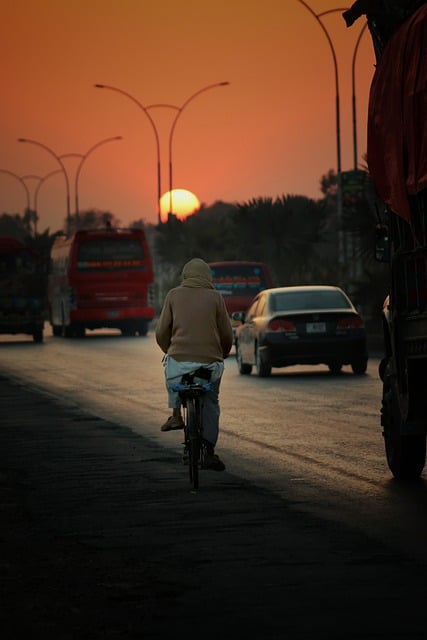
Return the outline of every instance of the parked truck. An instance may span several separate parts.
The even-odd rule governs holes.
[[[400,479],[418,478],[424,470],[426,455],[427,413],[427,2],[418,0],[358,0],[343,15],[348,27],[365,14],[375,51],[376,65],[369,96],[367,134],[368,138],[367,157],[370,176],[381,205],[376,233],[376,258],[389,264],[389,293],[383,307],[384,355],[378,369],[383,386],[381,416],[387,463],[394,477]]]
[[[43,343],[43,334],[46,309],[46,262],[38,251],[15,238],[7,236],[0,236],[0,334],[28,334],[32,336],[35,343]]]

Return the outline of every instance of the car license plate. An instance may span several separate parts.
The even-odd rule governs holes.
[[[115,319],[119,317],[119,311],[113,310],[107,312],[107,317],[111,319]]]
[[[311,323],[307,323],[306,325],[306,329],[307,333],[317,333],[315,334],[321,333],[325,333],[326,331],[326,326],[324,322],[315,322]]]

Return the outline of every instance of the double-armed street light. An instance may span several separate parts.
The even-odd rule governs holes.
[[[227,86],[231,83],[227,81],[220,82],[208,85],[197,91],[191,95],[184,102],[180,107],[172,104],[153,104],[145,108],[149,109],[159,107],[173,108],[177,112],[171,126],[168,145],[169,153],[169,212],[173,214],[173,173],[172,150],[172,144],[175,128],[178,120],[184,110],[192,100],[202,93],[211,89],[223,86]]]
[[[357,129],[356,106],[356,88],[355,69],[357,54],[362,37],[369,23],[366,22],[359,33],[354,49],[352,59],[352,108],[353,130],[353,150],[354,170],[357,170],[358,166],[357,137]]]
[[[23,138],[19,138],[18,142],[28,143],[33,144],[39,146],[47,151],[51,155],[54,157],[60,166],[61,170],[64,175],[66,186],[66,201],[67,223],[67,236],[69,235],[71,226],[70,199],[70,191],[69,180],[66,168],[60,156],[55,153],[51,148],[44,144],[40,142],[31,139]]]
[[[176,105],[163,103],[159,104],[144,105],[132,95],[121,89],[113,86],[102,84],[95,84],[95,88],[109,89],[117,92],[125,96],[134,102],[143,112],[149,120],[155,135],[157,155],[157,194],[158,216],[158,224],[161,224],[161,207],[160,203],[162,194],[161,183],[161,170],[160,147],[160,142],[158,130],[156,124],[149,111],[154,108],[160,107],[164,107],[173,109],[177,112],[170,129],[169,138],[169,191],[170,203],[169,208],[171,213],[173,212],[172,191],[173,187],[172,168],[172,143],[174,131],[179,117],[188,104],[201,93],[213,88],[228,85],[230,82],[221,82],[213,84],[207,85],[193,94],[185,101],[181,107]]]
[[[147,109],[142,103],[129,93],[123,90],[113,86],[98,83],[94,85],[96,88],[112,90],[125,96],[135,103],[143,112],[148,119],[152,127],[155,136],[157,156],[157,194],[158,216],[158,222],[160,225],[161,219],[160,203],[161,195],[161,176],[160,153],[160,144],[158,131],[155,123]]]
[[[340,270],[344,262],[344,246],[342,230],[343,205],[342,192],[341,142],[340,109],[339,78],[337,58],[334,46],[332,40],[328,31],[321,18],[328,14],[339,12],[343,13],[349,7],[341,7],[332,9],[317,13],[309,6],[305,0],[297,0],[310,13],[320,26],[328,42],[332,55],[334,68],[335,90],[336,137],[337,161],[337,215],[338,237],[338,261]],[[360,40],[367,25],[362,29],[356,44],[353,55],[352,66],[353,108],[353,132],[354,158],[355,168],[357,168],[357,146],[356,114],[355,110],[356,106],[355,89],[355,61]]]
[[[329,33],[321,18],[326,14],[338,11],[344,11],[348,8],[339,9],[339,8],[322,12],[318,14],[303,0],[297,0],[301,5],[307,9],[320,26],[328,42],[332,55],[334,68],[335,90],[335,105],[336,127],[336,142],[337,164],[337,204],[338,244],[338,261],[340,266],[343,261],[343,251],[341,230],[342,214],[342,189],[341,166],[341,143],[340,120],[340,105],[339,82],[339,76],[336,52],[331,38]]]
[[[21,177],[23,180],[34,179],[38,180],[38,183],[34,191],[34,205],[33,209],[35,216],[35,224],[37,224],[38,218],[38,196],[40,189],[42,185],[47,179],[56,174],[62,173],[62,169],[57,169],[50,172],[43,177],[37,175],[31,174],[26,175]]]
[[[26,193],[27,209],[28,210],[30,210],[30,195],[28,187],[25,182],[25,176],[22,177],[15,173],[9,170],[4,169],[0,169],[0,172],[11,176],[18,180],[20,182]]]
[[[81,171],[84,163],[90,154],[103,144],[114,141],[123,140],[122,136],[114,136],[102,140],[98,142],[89,148],[84,154],[80,153],[69,153],[61,155],[61,159],[68,157],[79,157],[80,161],[78,164],[75,175],[74,187],[75,201],[75,210],[76,222],[79,217],[79,199],[78,195],[79,191],[79,180]]]
[[[342,225],[343,215],[343,192],[341,162],[340,118],[340,109],[339,86],[337,57],[335,51],[332,40],[322,20],[323,16],[336,12],[344,13],[349,7],[336,8],[317,13],[303,0],[298,0],[300,4],[306,8],[317,21],[328,41],[332,54],[334,66],[335,85],[336,91],[336,127],[337,149],[337,228],[338,250],[338,263],[339,277],[344,278],[344,265],[346,260],[348,248],[345,243],[345,239]],[[357,157],[357,132],[356,109],[356,98],[355,67],[357,54],[361,40],[367,26],[366,23],[359,33],[354,49],[352,59],[352,108],[353,130],[353,152],[354,170],[357,171],[358,160]]]

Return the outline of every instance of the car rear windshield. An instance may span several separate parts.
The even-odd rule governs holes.
[[[308,291],[282,292],[271,295],[271,311],[305,310],[320,309],[347,309],[352,307],[344,295],[339,291],[333,290],[331,291],[325,290],[319,291]]]

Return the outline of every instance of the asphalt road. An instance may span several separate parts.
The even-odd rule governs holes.
[[[263,489],[228,470],[222,473],[203,472],[200,492],[190,492],[186,471],[170,448],[163,447],[160,442],[83,410],[75,403],[54,397],[6,375],[1,375],[0,482],[0,637],[4,640],[39,637],[48,640],[79,640],[109,638],[168,638],[188,633],[207,638],[230,638],[311,640],[315,639],[388,639],[411,640],[427,638],[424,616],[426,566],[386,543],[362,534],[359,529],[302,511],[288,496]]]

